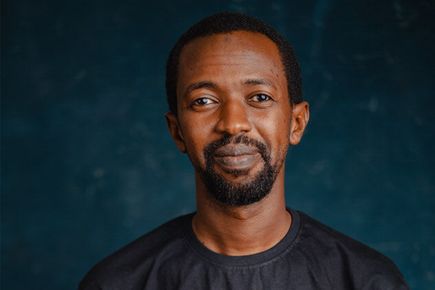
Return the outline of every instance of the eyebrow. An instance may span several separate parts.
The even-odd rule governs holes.
[[[264,79],[248,79],[244,81],[245,86],[246,85],[265,85],[273,88],[277,88],[276,87],[273,83],[268,80]]]
[[[213,82],[209,81],[201,81],[199,82],[193,83],[189,85],[186,89],[184,94],[182,95],[186,96],[189,95],[192,91],[203,88],[213,89],[217,89],[218,85]],[[273,83],[266,79],[260,79],[246,79],[242,84],[255,86],[256,85],[265,85],[276,89],[276,87]]]
[[[216,89],[217,87],[218,86],[214,83],[210,81],[201,81],[189,85],[186,89],[184,95],[185,96],[186,96],[196,89],[207,88],[212,89]]]

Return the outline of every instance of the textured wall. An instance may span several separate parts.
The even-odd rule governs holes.
[[[201,17],[220,10],[242,11],[262,18],[277,28],[294,44],[303,69],[305,96],[311,103],[312,117],[306,136],[301,145],[291,149],[287,163],[287,203],[368,244],[389,256],[398,264],[413,289],[434,289],[435,279],[435,162],[433,145],[435,128],[434,2],[402,0],[368,1],[321,0],[315,1],[173,1],[160,0],[151,4],[146,1],[56,1],[2,0],[2,80],[1,247],[1,289],[74,289],[82,276],[95,262],[124,244],[170,218],[194,210],[194,189],[192,169],[186,157],[178,153],[167,133],[163,115],[166,110],[164,87],[164,65],[167,53],[179,34]]]

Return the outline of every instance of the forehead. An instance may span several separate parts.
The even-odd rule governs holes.
[[[274,42],[266,36],[260,33],[247,31],[233,31],[231,32],[214,34],[207,36],[197,38],[187,43],[182,50],[180,58],[192,56],[192,52],[196,55],[199,53],[205,53],[209,50],[217,49],[218,48],[233,51],[245,51],[254,50],[258,52],[262,52],[266,54],[270,54],[269,57],[280,59],[278,48]]]
[[[177,91],[182,86],[191,81],[198,81],[197,78],[210,78],[237,77],[241,75],[246,75],[266,77],[275,82],[286,82],[284,70],[279,51],[275,43],[263,34],[253,32],[241,31],[217,34],[196,39],[187,44],[181,52],[179,63],[178,86]]]

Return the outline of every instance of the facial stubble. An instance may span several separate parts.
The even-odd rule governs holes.
[[[271,155],[270,151],[264,143],[253,139],[243,135],[233,137],[225,135],[224,137],[207,145],[204,151],[204,155],[206,163],[205,169],[200,169],[200,174],[209,194],[216,200],[224,205],[235,206],[242,206],[252,204],[261,200],[269,194],[272,188],[282,164],[284,160],[278,160],[273,166],[271,162]],[[249,171],[234,170],[227,173],[239,177],[245,175],[247,179],[252,179],[244,183],[237,183],[229,181],[214,169],[216,162],[214,159],[214,154],[217,149],[230,143],[235,144],[242,144],[250,146],[255,146],[261,156],[263,163],[262,169],[253,177],[249,176]]]

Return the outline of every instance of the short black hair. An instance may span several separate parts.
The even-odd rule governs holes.
[[[232,12],[221,12],[207,17],[192,26],[184,33],[180,37],[172,49],[167,60],[166,71],[166,89],[168,105],[171,112],[177,115],[177,96],[176,89],[177,85],[179,60],[181,52],[184,46],[195,39],[216,34],[227,33],[235,31],[246,31],[260,33],[266,36],[276,44],[285,70],[289,97],[292,103],[299,103],[303,101],[302,92],[302,86],[300,68],[293,49],[291,45],[272,27],[258,19],[240,13]]]

